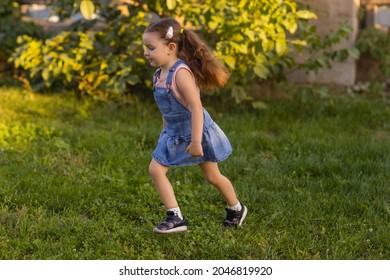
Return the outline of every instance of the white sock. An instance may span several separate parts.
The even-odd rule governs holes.
[[[236,211],[241,211],[242,207],[241,203],[238,201],[236,205],[232,206],[228,206],[228,210],[229,209]]]
[[[183,219],[183,217],[181,211],[179,207],[174,207],[176,208],[171,208],[167,209],[167,211],[171,211],[174,212],[175,216],[177,216],[182,219]]]

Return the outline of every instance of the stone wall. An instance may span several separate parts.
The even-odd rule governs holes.
[[[347,40],[342,41],[338,48],[352,47],[354,45],[358,31],[359,25],[357,15],[360,4],[360,0],[311,0],[310,5],[317,11],[318,19],[313,23],[317,25],[318,32],[320,35],[324,35],[330,32],[332,29],[336,29],[340,22],[347,21],[353,28],[353,32]],[[317,73],[312,73],[306,74],[302,71],[296,71],[289,75],[289,80],[296,82],[331,84],[347,85],[351,85],[355,83],[356,75],[356,61],[352,60],[342,63],[334,62],[331,69],[322,69]],[[299,59],[305,60],[306,55],[302,55]]]

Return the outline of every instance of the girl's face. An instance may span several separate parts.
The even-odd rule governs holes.
[[[167,46],[161,38],[160,40],[159,34],[155,32],[148,32],[143,34],[144,54],[153,68],[154,67],[162,67],[166,65],[170,64],[172,57],[172,50],[168,44]]]

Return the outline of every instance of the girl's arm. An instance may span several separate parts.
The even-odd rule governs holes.
[[[191,144],[188,146],[186,151],[189,152],[192,157],[196,157],[203,156],[203,150],[201,145],[203,129],[203,109],[202,104],[200,98],[199,89],[192,74],[188,70],[184,69],[178,69],[176,76],[176,83],[178,88],[183,95],[188,106],[192,114],[192,137]]]

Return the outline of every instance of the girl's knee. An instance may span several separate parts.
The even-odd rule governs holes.
[[[166,172],[165,168],[154,161],[152,161],[149,165],[148,171],[151,178],[153,178],[153,179],[165,174]]]
[[[213,185],[217,185],[220,180],[222,175],[219,173],[207,173],[203,175],[205,176],[204,177],[206,181]]]
[[[157,168],[156,167],[153,163],[152,161],[149,165],[148,172],[150,176],[151,177],[153,178],[157,176],[158,172]]]

